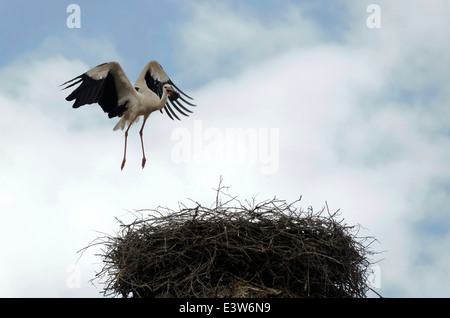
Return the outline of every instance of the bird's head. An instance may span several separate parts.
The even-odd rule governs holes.
[[[173,101],[177,100],[180,96],[180,95],[171,85],[167,84],[166,83],[163,87],[163,88],[168,95],[169,99],[169,100]]]
[[[165,84],[163,87],[164,91],[169,95],[173,92],[175,91],[170,84]]]

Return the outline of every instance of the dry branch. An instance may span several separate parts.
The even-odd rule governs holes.
[[[86,247],[101,244],[104,267],[94,278],[104,283],[104,296],[141,297],[365,297],[368,288],[366,284],[370,263],[368,256],[373,254],[364,243],[371,237],[357,238],[359,226],[348,226],[342,220],[336,220],[340,213],[323,209],[315,213],[311,207],[306,211],[296,207],[301,198],[289,204],[276,198],[257,203],[253,201],[243,204],[235,197],[228,194],[220,181],[213,207],[206,207],[194,201],[195,206],[190,208],[181,203],[179,211],[161,207],[149,210],[138,210],[140,216],[128,225],[118,220],[120,228],[115,236],[102,236]]]

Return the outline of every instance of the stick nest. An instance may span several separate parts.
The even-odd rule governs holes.
[[[125,224],[119,220],[120,229],[115,236],[108,235],[98,238],[87,247],[100,244],[104,266],[94,279],[101,280],[104,285],[103,296],[143,297],[364,297],[368,289],[367,281],[370,263],[367,256],[374,253],[367,249],[374,239],[356,237],[360,226],[346,226],[342,220],[337,220],[339,210],[331,214],[325,207],[319,212],[314,212],[311,206],[306,212],[295,206],[302,198],[289,204],[276,198],[257,203],[247,201],[243,204],[226,193],[227,188],[219,183],[215,204],[208,208],[194,201],[195,207],[189,208],[181,203],[179,212],[160,207],[150,210],[138,210],[139,215],[131,224]],[[225,195],[226,201],[221,201]]]

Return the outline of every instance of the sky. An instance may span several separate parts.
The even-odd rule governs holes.
[[[219,1],[55,1],[36,2],[0,0],[0,208],[2,216],[0,275],[0,297],[102,297],[102,284],[89,282],[103,266],[98,247],[78,252],[104,233],[112,235],[120,228],[115,218],[132,222],[135,211],[163,206],[177,211],[180,202],[188,205],[194,201],[210,206],[215,200],[215,190],[221,176],[230,193],[242,200],[279,198],[291,202],[302,196],[298,207],[304,210],[311,206],[319,212],[327,203],[331,211],[339,210],[347,225],[361,225],[360,236],[375,236],[373,265],[372,287],[385,297],[449,297],[450,199],[450,126],[449,87],[450,44],[448,40],[450,2],[442,0],[422,1],[350,1],[229,0]],[[124,132],[111,131],[118,119],[109,119],[97,104],[74,109],[64,98],[71,92],[61,90],[60,84],[106,61],[119,61],[132,83],[146,63],[155,58],[177,86],[194,98],[197,105],[192,115],[177,122],[158,112],[150,115],[143,133],[148,165],[142,170],[138,125],[130,129],[126,166],[121,172]]]

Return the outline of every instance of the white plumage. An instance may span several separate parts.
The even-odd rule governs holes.
[[[126,155],[128,131],[133,123],[137,123],[140,116],[144,117],[142,126],[139,132],[140,136],[143,155],[142,168],[145,167],[146,160],[143,142],[143,129],[147,119],[152,112],[164,109],[171,119],[179,119],[177,112],[185,116],[193,112],[186,108],[182,103],[192,106],[196,106],[183,98],[179,93],[192,100],[172,82],[158,62],[152,60],[144,67],[133,87],[119,63],[113,62],[101,64],[78,76],[60,85],[66,85],[64,89],[80,84],[65,100],[70,101],[74,100],[73,109],[87,104],[98,103],[107,114],[109,118],[122,117],[112,130],[125,129],[125,140],[124,155],[121,167],[122,170],[126,161]]]

